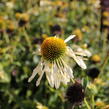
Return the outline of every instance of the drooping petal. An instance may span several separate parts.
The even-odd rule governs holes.
[[[66,68],[66,74],[67,72],[70,78],[74,78],[73,74],[73,70],[68,66]]]
[[[66,84],[70,81],[70,77],[68,73],[66,72],[64,64],[62,60],[60,59],[59,59],[56,64],[56,65],[58,69],[56,72],[57,72],[56,80],[57,79],[58,79],[58,83],[61,83],[61,82],[65,84]],[[59,85],[60,85],[61,84],[59,84]]]
[[[70,77],[71,78],[75,77],[73,75],[73,71],[70,66],[67,65],[62,58],[61,59],[63,63],[65,72],[68,73],[68,74]]]
[[[76,56],[72,49],[69,47],[67,47],[67,55],[68,55],[73,58],[76,62],[81,68],[86,69],[86,66],[82,58],[78,56]]]
[[[38,86],[39,85],[44,73],[44,72],[43,70],[37,81],[36,82],[36,86]]]
[[[87,56],[86,53],[80,52],[76,51],[78,52],[75,52],[76,55],[83,56]]]
[[[46,77],[51,87],[54,87],[54,83],[52,79],[53,79],[50,73],[51,72],[46,72]]]
[[[62,77],[61,81],[62,83],[67,85],[68,82],[70,82],[70,79],[68,75],[66,74],[68,73],[64,73],[64,75],[61,75],[61,79]]]
[[[82,57],[78,56],[77,55],[78,64],[81,68],[86,69],[87,68],[85,63],[84,62]]]
[[[59,72],[55,72],[54,75],[54,85],[56,89],[58,89],[60,85],[60,83]]]
[[[85,56],[90,57],[92,55],[90,51],[86,49],[83,49],[78,47],[76,52],[74,53],[81,56]]]
[[[46,75],[46,77],[51,87],[54,87],[54,82],[53,71],[51,74],[51,68],[49,64],[50,63],[45,62],[46,66],[44,70]]]
[[[41,70],[41,62],[40,62],[35,69],[34,69],[32,74],[28,80],[28,82],[31,82],[33,80],[37,73],[41,71],[40,68]]]
[[[88,50],[87,49],[84,51],[88,57],[91,57],[92,53]]]

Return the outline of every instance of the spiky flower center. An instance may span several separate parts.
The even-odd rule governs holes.
[[[57,59],[61,57],[63,54],[64,56],[64,54],[66,50],[66,45],[64,41],[64,40],[61,39],[56,37],[48,37],[50,38],[46,38],[43,42],[41,46],[41,53],[44,58],[49,61],[52,62]]]

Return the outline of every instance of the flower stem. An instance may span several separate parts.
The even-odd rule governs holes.
[[[94,109],[94,104],[95,106],[94,99],[94,95],[92,95],[92,109]]]
[[[27,33],[24,27],[23,30],[24,36],[30,49],[31,52],[32,48],[31,42]]]
[[[71,81],[74,83],[75,83],[75,81],[72,77]]]
[[[85,97],[84,99],[84,103],[86,104],[87,108],[87,109],[91,109]]]
[[[107,54],[102,65],[101,66],[101,72],[103,72],[104,68],[108,61],[109,57],[109,49],[107,53]]]

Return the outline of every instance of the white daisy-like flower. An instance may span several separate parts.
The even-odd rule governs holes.
[[[59,88],[60,84],[62,83],[67,84],[73,77],[73,72],[71,68],[67,64],[65,61],[65,57],[67,56],[73,58],[74,60],[81,68],[86,69],[86,66],[83,60],[83,57],[78,55],[75,55],[75,53],[70,47],[66,45],[66,41],[67,42],[73,38],[75,37],[75,35],[71,35],[66,39],[64,40],[57,37],[49,37],[44,40],[41,46],[40,52],[42,57],[41,56],[41,60],[37,66],[33,71],[32,75],[31,76],[28,80],[28,82],[31,82],[36,75],[37,73],[39,76],[39,77],[37,81],[36,82],[36,86],[38,86],[39,85],[42,78],[45,72],[46,76],[46,77],[51,87]]]

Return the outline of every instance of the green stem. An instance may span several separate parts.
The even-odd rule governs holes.
[[[109,51],[108,51],[103,63],[101,66],[101,72],[103,72],[104,68],[107,63],[109,59],[109,54],[108,53]]]
[[[74,83],[75,83],[75,81],[72,77],[71,81]]]
[[[30,39],[24,27],[23,29],[23,33],[28,45],[30,49],[31,52],[32,48],[32,47]]]
[[[104,56],[106,52],[107,45],[106,40],[107,42],[107,32],[106,32],[102,35],[104,36],[103,39],[103,46],[102,55]]]
[[[95,106],[94,95],[92,95],[92,109],[94,109]]]
[[[87,108],[87,109],[91,109],[91,108],[88,103],[85,97],[84,99],[84,103],[86,104]]]

